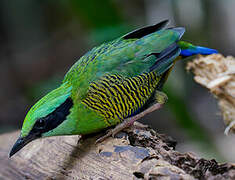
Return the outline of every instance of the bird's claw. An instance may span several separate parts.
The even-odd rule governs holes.
[[[96,140],[95,144],[103,142],[103,141],[109,137],[113,137],[114,138],[117,132],[114,132],[112,128],[111,130],[107,130],[109,131],[103,136],[102,136]]]

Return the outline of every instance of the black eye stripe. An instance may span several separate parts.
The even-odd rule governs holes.
[[[73,102],[71,98],[67,98],[65,102],[63,103],[58,107],[51,113],[45,117],[37,120],[37,121],[34,125],[30,133],[34,134],[37,136],[41,136],[41,134],[49,131],[55,128],[61,124],[66,118],[70,111],[69,111],[73,105]]]

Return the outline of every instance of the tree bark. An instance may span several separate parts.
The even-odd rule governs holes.
[[[8,155],[10,149],[19,134],[19,131],[2,135],[0,137],[0,179],[15,179],[19,180],[24,179],[113,179],[127,180],[132,179],[214,179],[235,179],[235,164],[226,163],[222,164],[217,163],[214,159],[210,160],[206,160],[191,153],[180,153],[175,150],[176,142],[166,135],[159,134],[150,128],[146,127],[139,123],[132,127],[120,133],[114,138],[111,137],[101,143],[95,145],[96,140],[102,134],[93,135],[85,138],[77,144],[79,136],[65,136],[48,138],[36,140],[28,145],[9,160]]]

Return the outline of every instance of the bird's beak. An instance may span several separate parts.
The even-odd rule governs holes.
[[[30,134],[31,135],[29,135],[25,137],[19,137],[12,148],[10,152],[9,157],[11,157],[17,152],[20,150],[26,145],[30,142],[37,138],[37,137]]]

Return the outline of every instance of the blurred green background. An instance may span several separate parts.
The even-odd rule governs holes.
[[[218,50],[225,55],[235,55],[235,35],[234,31],[235,25],[235,0],[229,0],[131,0],[127,1],[123,0],[85,0],[50,0],[38,1],[24,0],[18,1],[0,0],[0,101],[1,105],[0,112],[0,134],[20,128],[26,114],[32,104],[45,94],[59,85],[69,67],[87,51],[94,46],[117,37],[142,26],[153,24],[165,19],[170,19],[170,26],[183,26],[187,29],[183,39],[199,45],[207,46]],[[215,158],[220,161],[235,161],[235,142],[234,137],[227,137],[223,136],[224,126],[216,101],[208,91],[195,83],[192,74],[185,71],[186,62],[178,62],[166,85],[164,91],[168,94],[169,98],[167,105],[162,109],[145,117],[142,122],[149,124],[158,132],[170,135],[178,142],[177,151],[192,151],[205,158]]]

